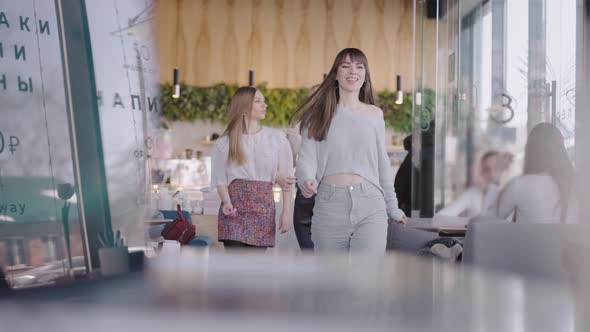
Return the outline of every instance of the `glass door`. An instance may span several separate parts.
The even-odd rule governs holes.
[[[457,0],[438,3],[446,6],[437,20],[436,119],[434,203],[436,211],[452,200],[472,182],[473,167],[482,154],[489,150],[509,151],[515,156],[509,175],[521,174],[527,134],[539,122],[551,122],[561,130],[572,159],[575,143],[576,41],[579,9],[575,0],[527,0],[519,1],[491,0],[487,1]]]

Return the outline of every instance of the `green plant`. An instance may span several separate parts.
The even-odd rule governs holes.
[[[231,97],[237,89],[237,85],[220,83],[210,87],[199,87],[189,86],[183,83],[181,86],[180,97],[176,99],[171,97],[173,86],[169,84],[163,84],[161,88],[163,117],[167,120],[174,121],[190,121],[203,120],[226,123],[227,119],[226,115]],[[285,126],[289,124],[289,120],[293,112],[309,93],[307,88],[268,88],[265,82],[257,86],[265,97],[267,105],[267,115],[263,123],[270,126]],[[378,92],[376,103],[384,112],[386,126],[400,133],[410,133],[412,128],[412,99],[411,94],[404,94],[403,105],[394,104],[395,99],[394,92],[388,91]],[[423,90],[423,99],[430,109],[433,109],[434,94],[433,90]]]
[[[226,114],[230,99],[237,89],[237,85],[218,84],[211,87],[203,88],[188,86],[183,83],[180,89],[180,98],[171,98],[173,86],[169,84],[165,84],[161,86],[163,114],[165,119],[173,121],[184,121],[207,120],[226,123]]]
[[[267,105],[267,114],[266,118],[263,122],[264,124],[274,126],[287,126],[291,116],[297,107],[309,94],[309,90],[304,88],[284,88],[270,89],[266,87],[266,84],[262,84],[257,87],[265,97]]]
[[[110,248],[125,247],[124,239],[121,237],[121,233],[118,229],[114,235],[113,231],[108,229],[104,233],[100,233],[99,236],[99,241],[102,247],[105,248]]]
[[[384,119],[387,127],[392,128],[395,132],[402,133],[410,133],[412,130],[412,94],[404,93],[402,105],[395,104],[395,92],[386,91],[378,92],[377,99],[377,104],[384,112]],[[435,94],[433,90],[429,89],[422,89],[422,95],[423,109],[429,110],[431,112],[434,110]],[[428,116],[432,117],[432,113]]]
[[[387,91],[378,92],[377,99],[377,105],[383,110],[386,127],[391,128],[395,131],[401,133],[409,133],[412,129],[412,103],[410,94],[404,94],[402,105],[395,104],[396,97],[395,96],[395,92]]]
[[[227,111],[231,97],[237,89],[238,85],[219,84],[209,87],[195,87],[181,84],[180,98],[171,98],[173,87],[169,84],[165,84],[161,86],[163,115],[166,120],[175,121],[184,121],[207,120],[214,122],[227,123]],[[269,89],[264,83],[257,86],[266,98],[267,108],[267,117],[263,123],[272,126],[287,126],[292,113],[300,102],[307,96],[308,89]]]

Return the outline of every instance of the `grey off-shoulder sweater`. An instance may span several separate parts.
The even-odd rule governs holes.
[[[375,185],[382,191],[387,207],[387,213],[389,218],[397,221],[401,220],[403,213],[399,208],[393,184],[393,175],[385,145],[385,124],[382,114],[369,116],[356,112],[348,108],[338,106],[332,121],[325,140],[319,141],[308,137],[307,129],[304,129],[301,147],[296,166],[296,175],[300,188],[306,180],[314,179],[319,183],[324,176],[340,174],[356,174]]]

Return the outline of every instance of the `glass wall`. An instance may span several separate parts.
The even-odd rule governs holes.
[[[102,143],[112,226],[115,231],[119,230],[129,246],[145,246],[144,226],[149,207],[148,195],[150,184],[148,168],[151,152],[150,136],[157,123],[161,109],[159,102],[159,72],[155,46],[152,32],[155,7],[155,1],[135,0],[115,0],[106,4],[101,1],[86,1],[86,8],[92,52],[99,111]]]
[[[0,262],[12,286],[21,287],[48,282],[85,272],[82,227],[77,198],[73,159],[59,33],[54,1],[3,1],[0,10],[0,128]]]
[[[415,42],[412,52],[414,70],[412,75],[414,95],[412,99],[413,128],[412,135],[412,163],[413,167],[412,178],[412,217],[431,217],[433,212],[434,152],[435,154],[434,135],[436,126],[435,101],[435,86],[429,86],[424,82],[432,82],[438,73],[427,68],[436,68],[436,58],[428,55],[435,51],[437,46],[424,42],[424,40],[436,40],[425,35],[433,30],[426,26],[433,23],[427,19],[429,9],[424,1],[417,1],[414,6],[414,18],[413,27],[415,40],[423,42]]]
[[[119,229],[128,246],[145,246],[144,225],[148,208],[150,143],[150,133],[156,124],[161,108],[159,104],[159,78],[153,40],[152,25],[154,1],[114,1],[108,4],[98,0],[86,1],[76,0],[1,2],[0,11],[0,168],[0,265],[12,287],[25,287],[71,280],[83,276],[99,266],[98,251],[101,246],[99,234]]]
[[[508,176],[522,173],[524,149],[528,132],[539,122],[549,122],[555,124],[563,134],[570,157],[574,160],[575,134],[576,44],[579,11],[576,0],[525,0],[519,1],[497,0],[457,0],[441,1],[433,1],[438,7],[439,16],[427,17],[426,12],[417,11],[417,24],[416,31],[420,31],[421,20],[436,20],[436,85],[432,88],[435,92],[435,159],[432,200],[435,211],[454,199],[473,179],[473,168],[477,160],[486,151],[492,149],[513,153],[514,157]],[[415,42],[422,48],[424,39],[417,33]],[[421,115],[419,107],[415,106],[415,120]],[[418,9],[425,2],[415,1]],[[417,57],[416,69],[422,65]],[[429,212],[420,207],[421,215]],[[416,93],[425,88],[418,85]]]

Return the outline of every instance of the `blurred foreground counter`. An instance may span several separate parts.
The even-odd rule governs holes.
[[[172,326],[176,329],[218,328],[223,330],[258,331],[262,328],[269,331],[340,331],[345,330],[394,331],[587,331],[587,299],[568,284],[547,283],[453,265],[419,257],[391,254],[383,258],[356,256],[287,255],[276,252],[259,253],[243,252],[229,255],[222,252],[185,248],[180,255],[164,254],[148,261],[144,272],[114,279],[86,287],[80,292],[62,291],[60,302],[41,297],[39,292],[22,297],[17,296],[0,304],[0,315],[6,331],[78,331],[82,325],[85,331],[163,331]]]

